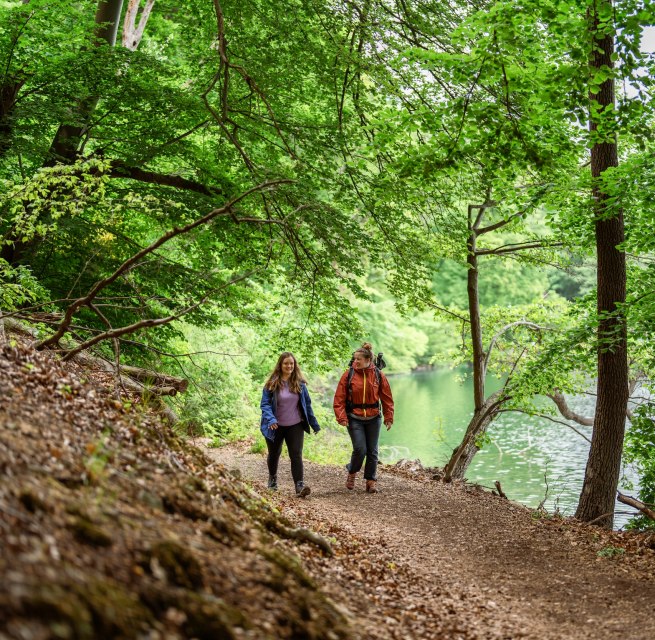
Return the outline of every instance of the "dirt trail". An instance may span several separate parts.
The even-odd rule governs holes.
[[[206,450],[209,456],[249,481],[298,526],[307,526],[335,540],[336,557],[325,560],[306,549],[302,556],[328,594],[359,619],[363,638],[525,638],[653,640],[655,631],[652,613],[655,602],[655,554],[649,547],[601,558],[597,552],[610,546],[616,535],[563,521],[537,521],[526,508],[486,493],[474,491],[460,484],[446,485],[384,466],[380,478],[381,494],[365,494],[361,477],[353,493],[344,488],[345,471],[337,467],[306,463],[306,480],[313,490],[309,498],[301,501],[293,496],[287,460],[281,461],[281,490],[274,495],[265,489],[266,465],[263,456],[249,453],[245,445],[234,445]]]

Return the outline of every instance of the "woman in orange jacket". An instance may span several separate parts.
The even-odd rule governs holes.
[[[382,418],[380,404],[383,413],[385,425],[388,431],[393,424],[394,406],[391,390],[387,379],[373,362],[373,352],[371,343],[365,343],[353,353],[352,365],[341,377],[334,396],[333,406],[337,422],[343,426],[347,426],[353,448],[350,462],[347,466],[348,474],[345,486],[350,490],[354,488],[357,473],[361,470],[365,459],[364,474],[367,493],[377,493],[378,444]]]

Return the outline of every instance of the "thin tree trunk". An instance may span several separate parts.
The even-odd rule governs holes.
[[[607,206],[608,195],[601,190],[598,179],[606,169],[618,166],[618,153],[615,135],[605,133],[602,140],[596,143],[591,149],[591,170],[594,181],[593,192],[598,269],[597,274],[597,309],[600,320],[598,330],[598,393],[591,447],[576,516],[580,521],[594,521],[606,528],[612,528],[615,499],[619,476],[628,398],[628,372],[625,318],[619,308],[626,298],[626,255],[616,247],[624,241],[624,228],[623,213],[619,210],[608,215]],[[612,33],[598,38],[594,37],[593,68],[613,67],[612,55],[614,50]],[[601,113],[615,104],[614,79],[610,78],[602,83],[599,93],[590,97],[600,108]],[[611,0],[600,0],[593,10],[592,30],[594,34],[598,26],[598,6],[612,6]],[[590,117],[590,132],[598,132],[597,116]]]
[[[467,288],[473,357],[473,383],[475,412],[479,411],[484,403],[485,388],[485,375],[484,366],[485,356],[483,348],[478,285],[478,258],[476,252],[476,232],[475,228],[470,228],[470,233],[468,244],[467,264],[468,268],[467,277]]]
[[[455,449],[444,469],[443,482],[449,482],[453,479],[463,478],[466,469],[479,449],[477,443],[496,413],[488,410],[495,401],[495,393],[485,402],[485,355],[483,347],[478,284],[477,230],[482,220],[489,198],[483,205],[469,205],[468,210],[468,224],[469,236],[467,242],[467,286],[469,318],[471,329],[474,402],[474,414],[460,445]],[[473,209],[478,209],[478,214],[474,220]]]
[[[463,479],[467,469],[474,457],[480,449],[479,443],[487,428],[495,418],[502,404],[503,390],[499,390],[487,398],[479,409],[476,409],[461,443],[454,451],[444,470],[443,482],[449,482],[455,479]]]
[[[136,24],[136,20],[140,5],[140,0],[129,0],[129,2],[125,17],[123,26],[122,45],[126,48],[132,51],[136,50],[141,40],[149,17],[154,5],[155,0],[146,0],[146,3],[141,13],[138,25]]]

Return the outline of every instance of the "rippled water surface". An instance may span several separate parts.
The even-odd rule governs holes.
[[[493,424],[489,432],[491,440],[477,455],[467,473],[467,479],[491,488],[495,480],[499,481],[508,497],[535,508],[546,497],[545,507],[551,512],[557,507],[565,516],[574,514],[583,480],[589,444],[572,430],[564,425],[518,413],[507,413],[500,416]],[[395,424],[392,430],[381,434],[381,459],[385,462],[394,462],[401,458],[420,459],[425,466],[443,466],[460,440],[472,414],[472,384],[470,379],[461,381],[467,371],[437,370],[429,372],[390,377],[396,408]],[[575,404],[577,411],[593,416],[593,404],[589,399],[577,398]],[[621,526],[627,521],[628,515],[617,514],[614,526]],[[487,393],[500,387],[501,381],[489,380]],[[591,437],[591,427],[574,426]],[[617,510],[625,513],[626,505],[618,505]],[[635,490],[627,490],[634,496]]]

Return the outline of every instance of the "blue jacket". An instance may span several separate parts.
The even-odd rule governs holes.
[[[277,394],[264,387],[260,406],[262,413],[260,428],[263,435],[270,440],[274,440],[275,434],[275,430],[271,429],[271,425],[277,423],[276,415],[277,409]],[[315,433],[321,430],[314,413],[311,404],[311,400],[305,383],[301,383],[300,407],[304,423],[304,430],[310,434],[310,424]]]

